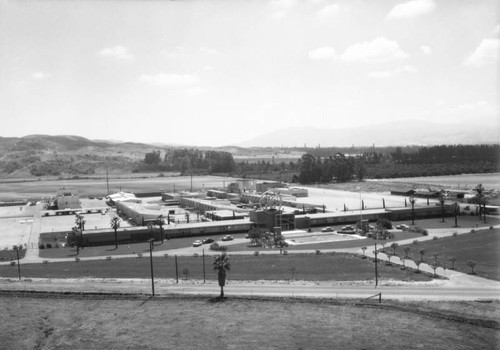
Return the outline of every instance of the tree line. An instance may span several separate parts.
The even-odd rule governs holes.
[[[181,148],[182,149],[166,149],[163,157],[159,149],[145,154],[144,160],[141,165],[135,171],[178,171],[183,174],[194,173],[230,173],[234,171],[236,167],[232,154],[228,152],[222,151],[205,150]]]

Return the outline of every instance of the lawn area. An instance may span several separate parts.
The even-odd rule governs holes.
[[[349,281],[374,280],[374,265],[372,261],[352,254],[333,253],[316,255],[312,254],[267,255],[252,256],[240,255],[230,256],[231,269],[228,273],[228,280],[299,280],[322,281],[326,280]],[[57,278],[78,278],[87,277],[110,278],[148,278],[150,274],[150,260],[147,253],[141,258],[128,258],[105,260],[73,261],[42,264],[21,264],[21,276],[26,277]],[[429,276],[422,274],[416,274],[410,269],[402,270],[398,267],[379,264],[379,278],[388,280],[423,281],[432,280]],[[178,261],[178,268],[179,278],[184,278],[184,270],[188,270],[188,279],[203,279],[203,256],[179,256]],[[155,277],[160,278],[175,278],[175,260],[173,256],[153,258]],[[217,276],[212,267],[213,257],[205,256],[206,279],[216,280]],[[17,266],[5,266],[0,266],[0,277],[18,277]]]
[[[265,300],[229,299],[222,303],[212,302],[207,298],[184,298],[140,299],[112,299],[63,297],[59,298],[42,298],[1,296],[0,305],[3,316],[0,322],[0,340],[4,349],[211,349],[439,349],[443,350],[494,349],[498,346],[498,330],[469,323],[466,318],[458,322],[454,312],[444,313],[419,304],[418,308],[411,306],[387,304],[364,306],[347,303],[277,299]],[[482,305],[476,302],[470,309],[498,308],[497,304]],[[458,310],[459,305],[450,307]]]
[[[423,257],[426,263],[431,263],[435,261],[434,256],[437,256],[438,264],[449,269],[453,266],[449,258],[456,257],[455,265],[456,270],[467,273],[471,272],[471,267],[467,264],[469,260],[473,260],[477,262],[475,269],[478,276],[495,280],[500,281],[500,266],[499,262],[500,258],[500,229],[488,229],[454,236],[420,242],[416,244],[405,245],[397,247],[396,252],[397,256],[405,256],[404,247],[410,248],[409,257],[415,261],[421,258],[419,251],[423,249],[425,250]],[[394,250],[386,246],[385,251],[391,252]]]

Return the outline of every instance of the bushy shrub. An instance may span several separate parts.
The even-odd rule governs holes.
[[[286,255],[290,254],[289,253],[288,250],[283,250],[283,254]]]
[[[385,229],[392,229],[393,227],[393,226],[391,221],[385,218],[382,218],[377,221],[377,226],[378,226]]]
[[[320,255],[321,253],[322,252],[318,249],[315,251],[316,255]]]
[[[168,254],[164,254],[164,257],[167,258],[168,258]]]
[[[416,244],[420,243],[419,242],[418,240],[415,240],[411,243]]]
[[[59,248],[59,244],[57,243],[55,243],[54,248]]]
[[[45,245],[42,243],[39,244],[39,249],[45,249]]]
[[[51,249],[52,248],[52,244],[51,243],[47,243],[46,246],[47,249]]]
[[[48,262],[48,260],[44,260],[43,259],[42,264],[47,264]]]
[[[217,251],[227,251],[227,246],[221,245],[216,242],[215,242],[210,245],[210,250]]]
[[[11,261],[10,264],[11,266],[15,266],[16,264],[16,262],[15,261]]]
[[[453,237],[457,237],[458,235],[458,233],[457,232],[453,232]]]
[[[489,225],[489,229],[492,230],[495,228],[491,225],[490,227]]]
[[[80,260],[80,258],[79,257],[75,257],[75,262],[79,262]]]
[[[106,260],[110,260],[113,258],[111,256],[107,256],[106,259]]]
[[[256,256],[260,255],[259,254],[259,251],[254,251],[253,255]]]
[[[470,233],[475,233],[476,232],[475,229],[471,229]]]
[[[433,235],[433,240],[438,240],[439,238],[440,237],[434,236]]]
[[[423,230],[422,231],[422,235],[427,236],[428,235],[428,231],[429,230],[425,229]]]
[[[193,257],[199,257],[199,254],[195,252],[193,255]]]
[[[137,256],[137,258],[142,258],[143,256],[143,254],[142,253],[138,253]]]

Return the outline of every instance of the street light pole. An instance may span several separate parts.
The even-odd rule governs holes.
[[[16,250],[17,258],[18,272],[19,280],[21,280],[20,264],[19,251],[19,246]]]
[[[150,244],[150,264],[151,274],[152,292],[152,296],[155,296],[154,281],[153,264],[152,255],[153,245],[154,239],[149,239],[151,240],[148,240]]]

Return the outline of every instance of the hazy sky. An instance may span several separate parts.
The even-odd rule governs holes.
[[[73,134],[95,139],[209,145],[234,144],[272,130],[298,126],[336,128],[409,119],[469,123],[483,122],[486,127],[498,127],[498,61],[500,26],[500,3],[495,0],[436,0],[388,1],[356,0],[337,1],[317,0],[254,0],[101,1],[97,0],[0,1],[0,136],[22,136],[30,134]]]

